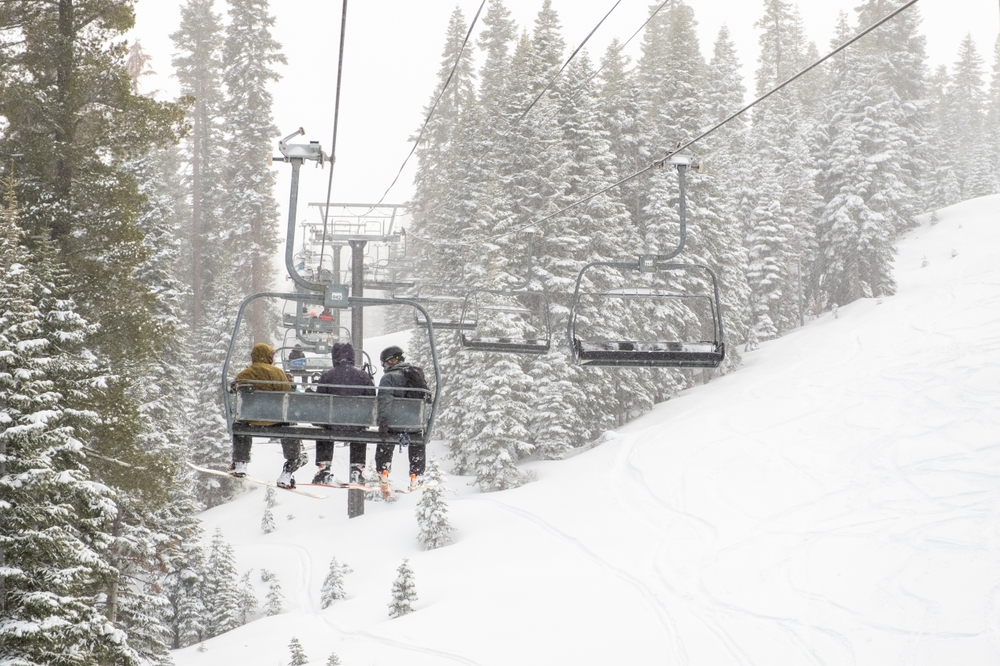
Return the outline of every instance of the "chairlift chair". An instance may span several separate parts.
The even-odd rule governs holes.
[[[665,162],[677,167],[680,188],[679,205],[680,230],[678,244],[670,253],[663,255],[639,255],[637,262],[593,262],[586,265],[579,271],[568,321],[568,337],[574,361],[579,365],[630,367],[717,368],[725,358],[724,335],[717,276],[709,267],[699,264],[671,263],[672,259],[683,251],[686,238],[686,219],[685,176],[687,167],[701,167],[693,163],[689,155],[674,153]],[[656,290],[620,290],[598,294],[599,298],[629,298],[650,300],[655,299],[680,302],[690,299],[707,302],[708,317],[704,317],[703,327],[709,327],[709,339],[685,340],[672,340],[656,335],[655,331],[645,331],[644,335],[625,340],[601,336],[581,337],[578,329],[581,300],[584,296],[581,289],[586,271],[599,266],[610,267],[625,271],[648,273],[664,271],[677,275],[693,275],[703,272],[710,278],[711,290],[702,294],[661,292]]]
[[[521,354],[545,354],[551,349],[551,321],[548,296],[543,292],[524,290],[494,290],[478,289],[468,292],[463,305],[459,331],[462,347],[471,350]],[[509,335],[512,329],[518,335]]]
[[[388,260],[382,260],[371,265],[366,265],[364,273],[364,288],[385,291],[393,293],[398,289],[411,288],[415,286],[415,281],[411,279],[405,279],[400,276],[401,271]]]
[[[703,270],[709,277],[712,287],[710,292],[698,294],[672,292],[659,289],[630,288],[609,290],[595,294],[584,294],[578,289],[585,270],[600,265],[638,269],[641,260],[635,264],[612,262],[596,262],[585,267],[578,280],[568,324],[568,335],[574,360],[578,365],[626,367],[717,368],[725,358],[725,349],[717,279],[713,271],[704,265],[671,263],[656,264],[656,270],[678,273],[692,273]],[[702,312],[700,334],[709,333],[709,339],[681,340],[667,339],[650,331],[625,339],[603,335],[588,335],[586,330],[582,331],[578,314],[584,301],[589,299],[596,301],[626,300],[658,306],[668,302],[683,303],[688,310]],[[687,307],[689,303],[696,303],[702,307]],[[596,307],[597,313],[608,309]]]
[[[430,317],[430,322],[435,330],[474,330],[477,322],[472,318],[463,319],[462,309],[466,301],[466,293],[459,294],[456,290],[437,287],[428,287],[426,291],[421,285],[416,292],[394,297],[412,301],[421,304]],[[414,312],[414,324],[422,326],[427,324],[426,315],[420,312]]]
[[[441,383],[432,326],[426,326],[432,361],[434,389],[425,391],[422,398],[393,396],[389,414],[378,414],[377,407],[379,388],[372,387],[369,395],[341,395],[298,391],[295,382],[289,382],[290,391],[259,390],[253,381],[242,381],[237,385],[232,383],[237,370],[242,366],[236,352],[245,336],[240,335],[249,305],[257,299],[298,298],[302,302],[323,303],[323,295],[262,293],[249,296],[240,306],[223,369],[223,381],[225,414],[230,434],[238,434],[269,438],[289,438],[377,443],[385,442],[378,429],[379,420],[386,417],[392,432],[406,432],[413,444],[427,444],[431,435]],[[381,306],[422,308],[419,304],[399,299],[347,298],[343,306],[351,308]],[[268,426],[251,425],[251,422],[271,422]],[[355,386],[340,388],[359,389]]]

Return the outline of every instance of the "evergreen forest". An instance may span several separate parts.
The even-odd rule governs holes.
[[[698,43],[695,11],[682,0],[652,3],[634,62],[616,40],[601,54],[571,53],[551,0],[542,0],[532,25],[517,25],[502,0],[489,0],[467,45],[470,19],[457,7],[444,27],[437,88],[428,92],[425,127],[414,129],[416,166],[404,273],[429,285],[544,291],[551,299],[553,345],[537,357],[463,351],[450,335],[438,339],[443,385],[436,438],[448,442],[450,472],[469,476],[483,492],[515,487],[529,480],[519,463],[527,459],[560,459],[683,390],[739,369],[743,355],[821,313],[858,300],[892,296],[894,241],[921,213],[998,191],[1000,179],[1000,41],[989,67],[970,37],[962,42],[951,65],[930,69],[917,5],[689,148],[700,168],[686,175],[687,235],[683,261],[709,266],[719,277],[728,356],[718,371],[575,366],[564,334],[575,282],[582,266],[668,252],[678,242],[678,170],[660,163],[681,145],[793,75],[901,4],[887,0],[860,0],[854,15],[841,15],[831,44],[811,44],[790,0],[759,0],[760,55],[749,82],[725,27],[710,46]],[[242,486],[226,479],[192,475],[184,461],[222,469],[230,463],[230,442],[222,409],[221,372],[237,308],[246,296],[278,287],[272,259],[284,246],[273,168],[266,163],[278,139],[268,88],[285,65],[268,0],[182,0],[171,68],[182,94],[170,102],[141,91],[154,65],[139,43],[127,41],[136,0],[7,0],[0,4],[0,341],[0,663],[49,666],[171,664],[170,650],[199,643],[277,608],[279,593],[262,609],[223,538],[203,535],[196,513],[232,499]],[[578,312],[578,320],[612,338],[640,328],[683,338],[698,318],[686,304],[629,311],[623,305],[590,303]],[[273,341],[279,314],[261,307],[249,316],[253,341]],[[644,287],[677,291],[705,289],[704,278],[651,276]],[[630,277],[606,268],[589,274],[588,291],[615,289]],[[429,364],[429,348],[416,337],[408,355],[419,365]],[[387,333],[413,324],[390,318]]]

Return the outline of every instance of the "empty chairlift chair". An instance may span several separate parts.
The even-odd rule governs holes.
[[[639,267],[647,257],[636,263],[602,262],[589,265],[582,270],[578,280],[568,324],[568,335],[574,360],[578,365],[632,367],[717,368],[726,356],[717,279],[713,271],[702,265],[652,262],[655,268],[645,270],[665,271],[676,276],[688,277],[699,273],[709,278],[707,289],[701,293],[654,288],[637,284],[593,294],[582,293],[579,288],[584,272],[589,268],[600,265],[639,271]],[[580,313],[589,302],[591,318],[598,317],[601,321],[581,323]],[[625,321],[643,324],[642,330],[622,331]],[[684,331],[684,338],[677,339],[677,331]]]
[[[551,349],[551,332],[549,300],[545,293],[536,291],[480,290],[470,291],[463,305],[461,319],[462,324],[471,323],[471,326],[460,326],[461,347],[472,350],[522,354],[545,354]]]

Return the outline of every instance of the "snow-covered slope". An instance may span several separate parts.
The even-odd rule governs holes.
[[[203,514],[207,536],[218,526],[236,549],[238,569],[271,569],[282,583],[286,610],[194,647],[173,653],[178,666],[288,664],[290,638],[297,637],[315,666],[336,651],[344,665],[504,664],[1000,664],[1000,196],[948,208],[901,240],[896,266],[898,296],[859,301],[747,354],[744,369],[681,395],[607,437],[602,444],[566,461],[534,464],[539,480],[516,490],[485,495],[467,486],[468,478],[449,477],[455,544],[425,553],[416,542],[415,496],[403,496],[396,504],[368,503],[364,517],[348,521],[344,494],[320,501],[279,492],[275,532],[262,535],[263,490]],[[387,617],[391,586],[403,557],[410,558],[419,597],[413,613],[395,620]],[[321,611],[318,593],[333,555],[355,570],[346,579],[347,598]],[[271,478],[281,466],[278,446],[258,443],[250,472]],[[346,449],[337,449],[338,466],[346,468]]]

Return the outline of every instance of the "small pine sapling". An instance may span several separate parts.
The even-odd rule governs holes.
[[[277,497],[276,492],[272,487],[267,487],[265,491],[265,499],[264,497],[265,504],[268,509],[272,509],[277,506]]]
[[[258,607],[258,601],[250,580],[252,569],[245,572],[241,578],[238,590],[239,598],[239,617],[242,624],[246,624],[253,616],[256,612]]]
[[[282,608],[283,596],[281,590],[280,584],[275,576],[271,573],[270,583],[270,587],[266,597],[266,616],[272,616],[282,613]]]
[[[289,647],[291,655],[289,666],[305,666],[309,661],[300,642],[297,637],[293,637],[290,642]]]
[[[323,583],[321,591],[321,608],[327,608],[336,600],[345,598],[344,583],[344,576],[352,571],[348,565],[339,563],[336,557],[332,557],[328,573]]]
[[[273,514],[270,507],[266,506],[261,523],[261,528],[264,534],[269,534],[275,530],[275,524]]]
[[[416,594],[413,571],[409,568],[408,559],[405,558],[397,570],[397,577],[393,584],[392,591],[392,600],[388,605],[390,610],[389,614],[391,618],[398,618],[413,611],[412,603],[418,599]]]
[[[749,352],[759,349],[759,340],[755,326],[750,326],[747,331],[747,336],[744,351]]]
[[[338,657],[336,653],[331,653],[326,662],[326,666],[340,666],[341,664],[340,658]]]
[[[455,530],[448,520],[448,507],[444,500],[443,495],[445,489],[442,472],[435,458],[431,458],[428,462],[426,478],[429,487],[425,489],[416,509],[416,518],[420,529],[418,540],[425,550],[431,550],[447,545],[452,542],[450,534]]]
[[[275,577],[273,573],[266,569],[262,568],[260,574],[261,581],[266,582],[270,581]]]

